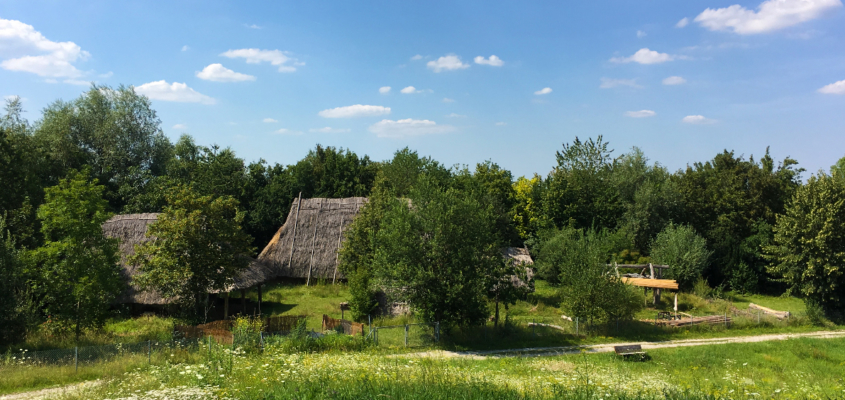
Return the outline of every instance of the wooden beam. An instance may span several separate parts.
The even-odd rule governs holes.
[[[291,269],[292,258],[295,246],[295,242],[297,230],[298,222],[298,217],[301,207],[301,196],[302,192],[300,190],[297,205],[297,211],[295,215],[295,220],[292,238],[291,241],[291,247],[289,255],[289,259],[288,268]]]
[[[614,267],[624,269],[638,269],[649,268],[649,264],[607,264],[608,267]],[[653,269],[668,269],[671,267],[668,265],[661,265],[653,264]]]
[[[342,242],[342,237],[343,223],[344,221],[343,216],[341,216],[339,228],[338,242],[336,250],[336,263],[334,271],[333,276],[332,284],[334,285],[336,282],[336,278],[339,261],[339,252],[340,246]]]
[[[678,285],[675,280],[661,279],[633,278],[622,277],[622,281],[627,284],[647,288],[654,288],[674,290],[678,290]]]
[[[312,273],[314,249],[316,244],[316,240],[317,230],[319,219],[319,215],[322,209],[322,201],[321,199],[319,211],[315,215],[313,219],[314,229],[312,239],[312,246],[309,266],[306,286],[310,286],[310,282]]]

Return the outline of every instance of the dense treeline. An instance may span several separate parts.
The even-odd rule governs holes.
[[[678,278],[686,287],[701,277],[711,285],[744,292],[796,293],[832,312],[845,301],[843,283],[845,158],[828,173],[821,171],[803,186],[797,161],[787,158],[777,163],[766,151],[759,159],[725,150],[709,160],[672,172],[635,148],[617,155],[602,138],[566,142],[556,154],[556,164],[548,174],[517,178],[491,160],[471,167],[449,168],[408,148],[397,151],[391,160],[377,162],[348,150],[318,145],[300,160],[286,165],[243,161],[231,149],[198,144],[186,134],[173,143],[165,136],[149,100],[129,87],[94,86],[74,101],[56,101],[44,109],[38,121],[23,120],[20,100],[9,100],[0,123],[0,240],[0,303],[11,312],[0,314],[0,327],[40,324],[50,315],[51,303],[68,302],[52,295],[46,282],[56,276],[43,273],[59,256],[45,250],[71,238],[90,244],[92,232],[65,232],[56,238],[55,223],[71,190],[101,199],[96,211],[81,205],[77,220],[97,221],[111,214],[161,212],[182,200],[170,198],[172,193],[190,193],[206,202],[224,198],[249,242],[240,247],[256,254],[283,223],[293,198],[366,196],[373,199],[353,227],[342,257],[353,292],[362,296],[356,312],[365,314],[372,305],[373,282],[389,280],[410,289],[426,279],[433,283],[439,271],[413,270],[413,266],[438,260],[449,274],[461,275],[460,262],[496,269],[485,261],[501,246],[527,246],[537,258],[540,276],[554,283],[567,276],[559,249],[584,244],[583,256],[597,261],[641,262],[651,260],[678,264]],[[459,295],[508,302],[512,296],[497,290],[496,280],[483,273],[462,284],[479,286]],[[373,265],[407,265],[409,274],[386,274]],[[469,324],[483,317],[469,308],[453,317]],[[436,319],[454,311],[437,305],[429,310]],[[471,255],[455,247],[457,243],[484,247]],[[21,332],[11,328],[0,329],[1,341]],[[402,242],[399,233],[425,239],[423,243]],[[103,293],[115,291],[101,270]],[[473,241],[461,236],[475,231]],[[99,259],[110,260],[113,255],[101,254]]]

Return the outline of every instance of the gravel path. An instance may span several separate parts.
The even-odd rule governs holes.
[[[37,390],[0,396],[0,400],[31,400],[71,393],[80,390],[100,384],[101,380],[95,380],[93,381],[88,381],[65,386]]]

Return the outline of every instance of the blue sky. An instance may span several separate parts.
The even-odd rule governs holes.
[[[88,88],[88,83],[133,85],[151,98],[167,135],[175,139],[184,131],[201,143],[230,146],[244,159],[293,164],[317,143],[348,148],[377,160],[389,159],[395,150],[407,146],[446,164],[473,164],[489,158],[518,175],[547,174],[554,164],[554,152],[573,139],[604,135],[618,155],[637,145],[651,158],[674,170],[695,162],[708,160],[724,149],[759,157],[769,145],[776,160],[790,155],[810,172],[827,168],[845,155],[845,12],[841,0],[539,2],[374,2],[68,1],[6,0],[0,3],[0,96],[21,96],[30,121],[39,118],[40,110],[56,99],[72,100]]]

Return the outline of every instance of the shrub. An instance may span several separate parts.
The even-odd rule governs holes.
[[[657,236],[651,245],[650,256],[656,263],[670,265],[667,278],[676,279],[681,289],[689,290],[700,277],[712,252],[706,249],[706,240],[697,234],[691,226],[670,224],[661,232]]]

